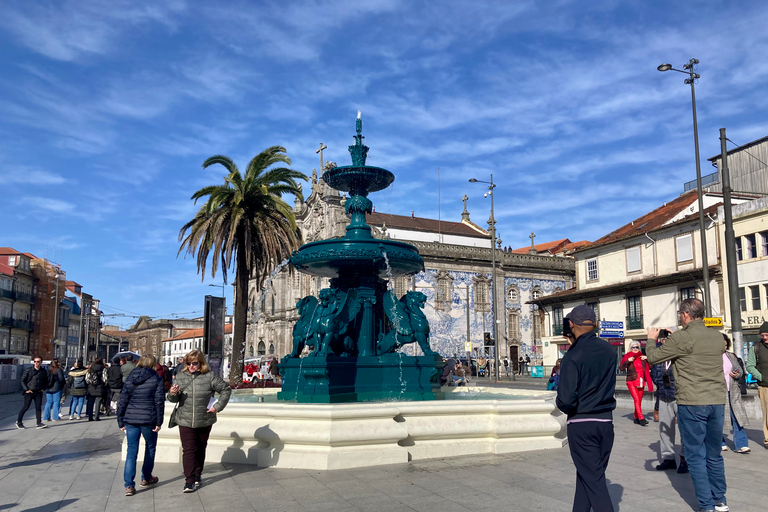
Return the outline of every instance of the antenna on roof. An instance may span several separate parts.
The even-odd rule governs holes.
[[[441,200],[440,191],[440,166],[437,170],[438,178],[438,243],[442,243],[441,230],[441,211],[440,204]]]

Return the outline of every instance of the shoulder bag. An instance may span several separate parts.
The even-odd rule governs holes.
[[[176,420],[177,411],[181,402],[181,394],[183,390],[187,388],[191,384],[192,384],[196,376],[196,375],[192,377],[189,383],[179,390],[179,402],[177,402],[175,407],[170,416],[168,428],[173,428],[179,425]]]

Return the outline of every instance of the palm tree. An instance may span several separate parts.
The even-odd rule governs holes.
[[[179,233],[180,248],[177,254],[184,252],[196,258],[198,270],[204,278],[209,255],[212,255],[211,276],[215,277],[219,264],[226,284],[228,269],[235,264],[235,286],[234,325],[230,381],[233,385],[242,379],[242,358],[237,356],[244,350],[246,334],[248,289],[249,279],[255,279],[258,290],[262,287],[266,278],[274,267],[301,244],[301,238],[292,209],[281,197],[286,193],[291,193],[303,199],[297,179],[308,180],[303,173],[284,167],[271,167],[276,164],[291,165],[283,147],[273,146],[256,155],[250,162],[243,176],[230,157],[219,155],[208,158],[203,164],[204,169],[217,163],[225,167],[228,173],[223,184],[204,187],[191,196],[195,203],[202,198],[208,198],[194,217],[182,227]]]

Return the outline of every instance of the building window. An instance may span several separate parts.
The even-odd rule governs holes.
[[[634,246],[636,247],[626,248],[626,256],[627,272],[630,273],[637,272],[641,271],[641,263],[640,246]]]
[[[448,272],[442,271],[438,273],[437,278],[436,300],[435,309],[449,311],[451,307],[451,291],[453,279]]]
[[[563,331],[563,306],[558,306],[553,308],[553,312],[552,317],[553,317],[552,336],[558,336],[562,335]]]
[[[519,311],[515,311],[508,314],[508,336],[511,341],[520,341],[520,315]]]
[[[254,357],[254,349],[252,345],[249,348],[249,357]]]
[[[687,234],[678,237],[675,239],[676,247],[677,259],[677,263],[691,262],[693,259],[692,234]]]
[[[764,284],[763,287],[764,291],[764,295],[766,307],[767,310],[768,308],[768,284]]]
[[[543,324],[541,310],[533,311],[532,310],[533,330],[533,334],[534,342],[540,341],[542,336],[542,326]]]
[[[687,288],[681,288],[679,293],[680,297],[680,302],[681,304],[683,300],[691,298],[696,298],[697,287],[689,287]]]
[[[627,329],[643,329],[642,301],[640,295],[627,297]]]
[[[490,282],[487,277],[481,275],[481,276],[473,279],[474,289],[474,300],[475,302],[474,307],[477,312],[490,312]]]
[[[410,277],[398,277],[394,279],[394,290],[395,294],[398,299],[407,293],[410,283]]]
[[[768,256],[768,231],[765,231],[760,233],[761,243],[761,256]]]
[[[587,276],[587,281],[593,281],[598,280],[598,267],[597,258],[594,258],[586,260]]]
[[[274,315],[275,313],[275,298],[273,294],[271,297],[271,315]]]
[[[519,292],[517,288],[518,287],[513,286],[508,289],[508,298],[509,302],[514,304],[519,302]]]
[[[749,287],[750,288],[751,302],[751,310],[761,310],[760,303],[760,285],[754,285]]]
[[[740,287],[739,290],[740,311],[745,312],[747,311],[746,298],[746,291],[744,287]]]
[[[12,267],[15,266],[16,262],[16,256],[9,256],[8,261],[8,265]]]
[[[746,242],[745,251],[745,259],[751,259],[757,257],[756,234],[751,234],[744,237]]]
[[[741,238],[736,238],[735,241],[736,257],[737,261],[742,261],[743,259],[743,255]]]
[[[532,289],[531,296],[532,300],[537,300],[542,296],[542,292],[540,288],[537,286]]]
[[[594,312],[595,314],[595,318],[599,320],[600,319],[599,308],[599,302],[590,302],[586,304],[586,305],[591,308]]]

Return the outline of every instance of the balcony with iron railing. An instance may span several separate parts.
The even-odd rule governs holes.
[[[35,299],[34,295],[23,292],[17,291],[16,290],[15,295],[16,300],[31,303],[35,303]]]
[[[0,316],[0,327],[13,327],[13,318],[9,317]]]
[[[555,336],[561,336],[563,333],[563,324],[561,323],[557,323],[552,325],[552,335]]]
[[[34,327],[33,323],[29,320],[18,319],[14,319],[13,322],[13,327],[19,329],[30,330],[30,331],[34,329]]]
[[[627,330],[642,329],[644,328],[643,315],[637,315],[635,316],[626,316],[626,322]]]
[[[14,299],[15,295],[13,291],[14,290],[0,289],[0,298]]]

